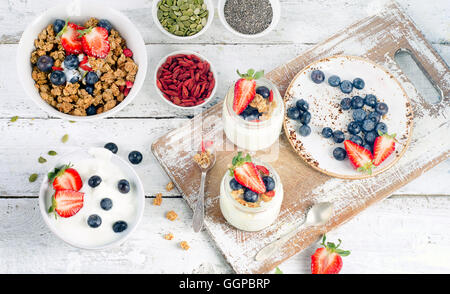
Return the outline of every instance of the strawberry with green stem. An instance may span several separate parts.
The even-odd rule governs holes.
[[[253,162],[250,155],[248,154],[244,157],[242,157],[242,152],[238,152],[238,154],[233,158],[232,162],[232,166],[229,170],[231,176],[234,176],[237,182],[251,190],[259,194],[266,192],[266,188],[264,183],[259,173],[257,168]]]
[[[324,234],[321,245],[325,246],[324,247],[316,249],[315,253],[311,257],[311,274],[338,274],[342,268],[343,265],[342,256],[348,256],[350,253],[350,251],[343,250],[339,248],[342,240],[338,239],[339,243],[336,245],[331,242],[327,242],[325,245],[326,237]]]
[[[241,74],[237,69],[237,74],[241,77],[235,84],[234,92],[233,109],[236,114],[241,114],[246,108],[249,104],[254,98],[256,94],[256,80],[260,78],[264,75],[264,71],[260,71],[256,72],[252,69],[249,69],[246,74]]]
[[[366,172],[371,175],[373,164],[372,162],[373,158],[372,153],[367,149],[349,140],[344,140],[344,146],[348,157],[350,161],[354,168],[361,172]]]
[[[82,187],[83,183],[79,174],[76,170],[71,167],[71,164],[56,167],[52,172],[48,173],[48,178],[50,183],[52,183],[53,187],[56,191],[61,190],[66,190],[79,191]]]
[[[84,201],[84,193],[70,190],[57,190],[52,198],[52,204],[47,211],[50,213],[55,212],[55,218],[56,214],[63,218],[67,218],[72,216],[79,212],[79,210],[83,207]]]

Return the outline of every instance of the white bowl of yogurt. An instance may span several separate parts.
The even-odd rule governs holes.
[[[222,214],[229,224],[240,230],[247,231],[259,231],[271,225],[278,217],[284,196],[283,187],[279,176],[274,169],[274,168],[267,164],[256,159],[252,162],[257,165],[262,165],[268,169],[275,183],[275,187],[273,190],[275,193],[271,201],[266,202],[262,200],[260,200],[256,207],[245,205],[245,201],[238,201],[233,197],[230,182],[233,178],[227,170],[220,184],[220,197],[219,203]]]
[[[252,151],[255,151],[268,148],[279,138],[284,118],[284,104],[281,96],[276,86],[269,80],[265,78],[260,78],[256,80],[256,88],[264,86],[273,91],[273,98],[276,104],[276,106],[272,113],[271,117],[267,120],[256,122],[246,120],[242,117],[234,112],[233,108],[234,92],[234,84],[229,90],[224,100],[222,117],[224,124],[224,131],[228,139],[234,144],[241,148]]]
[[[39,207],[44,220],[52,232],[65,242],[73,246],[84,249],[101,249],[117,245],[125,241],[137,227],[142,217],[145,204],[145,195],[141,180],[130,164],[105,148],[91,148],[87,150],[80,150],[60,157],[54,167],[69,164],[78,171],[83,183],[80,192],[84,193],[83,206],[75,215],[65,218],[48,212],[49,207],[52,206],[52,197],[55,192],[52,185],[46,176],[41,185],[39,199]],[[101,217],[101,226],[94,228],[88,226],[87,219],[92,215],[97,215]],[[130,185],[130,192],[123,194],[117,188],[118,182],[122,179],[126,179]],[[127,228],[119,233],[114,232],[112,228],[117,221],[123,221],[127,223]],[[100,176],[102,180],[98,186],[93,188],[88,185],[88,179],[94,175]],[[112,199],[112,208],[105,211],[100,205],[100,201],[105,198]]]

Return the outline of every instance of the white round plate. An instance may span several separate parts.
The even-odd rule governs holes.
[[[317,61],[309,65],[300,71],[292,81],[287,90],[284,98],[286,110],[295,105],[296,100],[303,99],[309,103],[309,110],[312,116],[310,124],[311,134],[305,138],[298,134],[298,128],[302,126],[300,122],[285,117],[284,126],[285,133],[290,143],[297,153],[312,167],[328,175],[340,178],[351,179],[360,179],[377,175],[390,167],[397,162],[406,150],[411,139],[413,120],[413,114],[410,102],[404,90],[398,81],[386,69],[367,59],[354,56],[332,56]],[[340,101],[346,97],[360,96],[364,98],[366,94],[374,94],[380,102],[385,102],[389,108],[389,112],[380,120],[387,125],[389,134],[396,134],[397,143],[395,151],[383,162],[378,167],[374,167],[371,175],[355,170],[347,158],[343,161],[337,161],[333,156],[333,150],[337,147],[344,148],[343,143],[337,144],[330,137],[329,139],[322,137],[321,132],[324,127],[330,127],[333,131],[340,130],[344,132],[346,140],[350,137],[346,127],[351,120],[352,110],[341,110]],[[357,76],[365,81],[365,87],[361,90],[355,89],[349,94],[342,93],[339,87],[333,87],[328,84],[328,78],[332,75],[337,75],[343,80],[353,81]],[[315,83],[310,79],[311,72],[316,69],[323,71],[326,79],[320,84]]]

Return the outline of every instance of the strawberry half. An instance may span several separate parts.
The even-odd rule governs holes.
[[[373,157],[371,152],[363,147],[349,140],[344,140],[344,144],[348,157],[354,168],[360,171],[366,172],[371,175],[373,165],[372,162]]]
[[[78,172],[74,169],[69,166],[71,165],[67,165],[57,168],[48,174],[49,181],[52,183],[53,187],[56,191],[61,190],[68,190],[79,191],[83,184],[80,176]]]
[[[233,166],[230,169],[230,175],[234,177],[238,183],[259,194],[266,192],[266,188],[264,183],[261,177],[255,164],[251,162],[251,158],[249,154],[246,155],[246,157],[242,157],[242,152],[238,152],[237,156],[234,157],[232,162]]]
[[[66,218],[70,217],[76,214],[83,206],[84,193],[74,191],[70,190],[58,190],[52,198],[52,205],[48,211],[50,213],[55,211],[59,216]]]
[[[79,30],[84,28],[73,23],[67,22],[66,23],[66,24],[62,30],[58,33],[58,36],[61,36],[61,44],[64,49],[66,52],[66,56],[70,54],[78,54],[82,53],[82,43],[80,39],[79,40],[80,35]]]
[[[325,244],[326,237],[324,236],[321,244],[325,247],[318,248],[315,252],[311,257],[311,274],[338,274],[342,268],[343,264],[342,257],[340,256],[348,256],[350,253],[350,251],[346,251],[338,248],[341,243],[340,239],[337,246],[333,243],[329,242]]]
[[[374,143],[373,154],[373,163],[375,166],[379,166],[382,162],[394,152],[395,148],[395,134],[391,135],[385,134],[380,134],[376,139]]]
[[[242,74],[237,71],[238,74],[241,78],[235,84],[234,92],[233,109],[236,114],[241,114],[252,100],[253,100],[256,94],[256,82],[255,80],[263,76],[263,71],[256,72],[252,69],[249,69],[246,74]]]
[[[82,31],[82,35],[81,40],[82,44],[83,52],[90,56],[101,58],[105,58],[108,54],[110,50],[110,46],[108,38],[108,32],[106,28],[100,27],[95,27],[93,28],[89,28]]]

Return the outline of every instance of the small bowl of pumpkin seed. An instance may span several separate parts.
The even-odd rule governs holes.
[[[214,15],[214,8],[212,0],[155,0],[153,2],[152,13],[153,19],[157,27],[165,34],[175,39],[193,39],[203,34],[208,29],[212,22]]]

